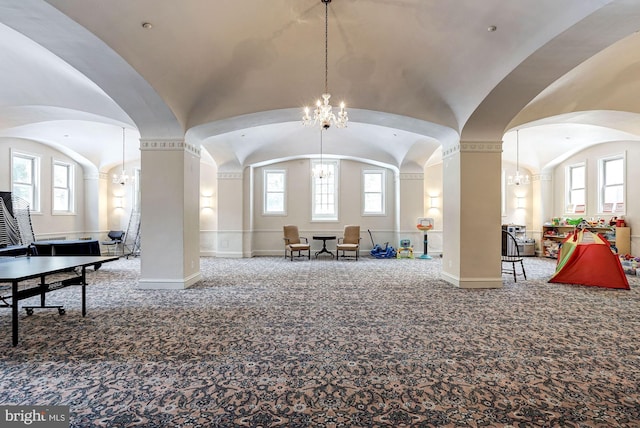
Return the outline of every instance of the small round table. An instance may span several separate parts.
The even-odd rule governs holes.
[[[326,241],[329,240],[335,240],[337,236],[333,235],[314,235],[313,238],[315,240],[322,240],[323,242],[323,246],[321,250],[315,253],[315,257],[317,258],[319,254],[326,253],[330,254],[333,259],[334,255],[333,252],[329,251],[326,246]]]

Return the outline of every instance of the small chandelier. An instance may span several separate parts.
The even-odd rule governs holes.
[[[516,130],[516,136],[517,140],[516,145],[516,171],[515,176],[508,176],[508,185],[517,185],[515,186],[524,185],[528,185],[530,182],[528,175],[521,175],[519,169],[519,130]]]
[[[321,0],[325,5],[325,89],[322,95],[323,101],[317,100],[316,107],[313,112],[313,117],[309,108],[305,106],[302,121],[305,126],[313,126],[320,124],[323,129],[328,129],[332,124],[339,128],[344,128],[347,126],[348,118],[344,102],[340,103],[340,109],[336,116],[333,112],[333,108],[329,103],[331,95],[328,90],[328,5],[332,0]]]
[[[331,177],[331,171],[325,170],[325,166],[323,162],[323,132],[325,128],[320,128],[320,163],[315,165],[313,172],[313,176],[319,179],[322,179]]]
[[[125,129],[123,126],[122,131],[122,167],[121,174],[114,174],[112,180],[113,184],[119,184],[123,186],[129,182],[129,176],[125,172]]]

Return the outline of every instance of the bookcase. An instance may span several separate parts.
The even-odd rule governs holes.
[[[556,258],[562,241],[567,237],[569,233],[575,231],[575,226],[571,225],[555,226],[546,224],[543,228],[542,250],[545,257]],[[618,254],[629,254],[631,250],[630,245],[630,227],[623,227],[588,227],[587,229],[593,232],[603,235],[611,244],[617,248]]]

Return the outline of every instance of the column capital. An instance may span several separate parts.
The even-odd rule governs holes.
[[[542,173],[538,174],[533,174],[532,177],[532,181],[552,181],[552,175],[550,174],[545,174]]]
[[[182,140],[168,139],[140,139],[140,151],[185,151],[197,156],[201,156],[201,150],[199,146],[187,143]]]
[[[83,178],[85,181],[92,180],[98,180],[102,178],[103,174],[106,175],[106,174],[99,172],[90,172],[86,173],[86,171]]]
[[[424,173],[400,173],[399,175],[399,179],[402,180],[424,180]]]
[[[244,178],[242,172],[218,172],[216,177],[220,180],[241,180]]]
[[[501,141],[460,141],[454,144],[443,146],[443,152],[442,157],[445,158],[456,154],[465,152],[472,153],[501,153],[503,142]]]

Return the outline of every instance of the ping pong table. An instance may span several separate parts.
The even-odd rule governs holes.
[[[26,306],[27,315],[31,315],[36,308],[57,308],[61,315],[65,313],[62,305],[47,306],[45,299],[46,293],[73,285],[81,285],[82,311],[82,316],[86,316],[86,268],[93,266],[97,270],[103,263],[119,259],[117,256],[108,257],[102,256],[36,256],[32,257],[12,257],[0,258],[0,283],[11,283],[11,295],[4,295],[5,290],[0,290],[0,307],[12,307],[12,343],[15,347],[18,342],[18,316],[19,312],[18,301],[40,295],[40,306]],[[38,284],[30,284],[22,288],[18,287],[21,282],[37,278],[41,279]],[[47,283],[45,278],[54,274],[61,274],[55,282]]]

